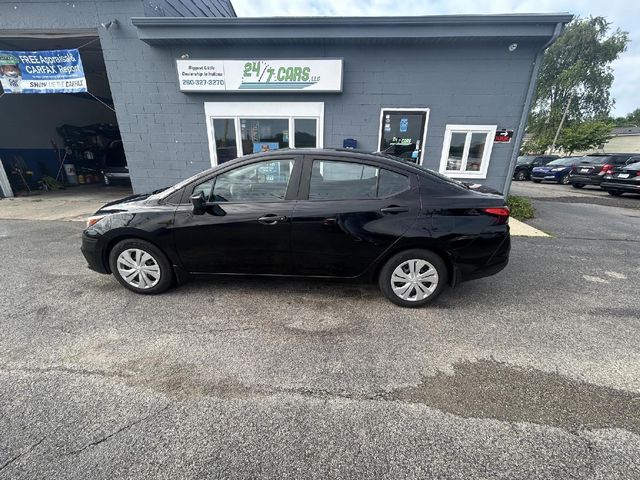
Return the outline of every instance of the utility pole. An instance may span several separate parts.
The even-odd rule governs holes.
[[[553,153],[555,151],[556,143],[566,118],[571,103],[574,95],[574,91],[572,91],[565,108],[561,120],[554,137],[551,148],[549,153]]]

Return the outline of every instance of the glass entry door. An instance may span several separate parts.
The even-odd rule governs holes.
[[[380,137],[379,151],[421,164],[422,160],[428,116],[428,109],[383,109],[381,113]]]
[[[212,167],[244,155],[289,148],[323,148],[323,130],[324,104],[320,102],[207,102],[204,107],[207,118],[211,161]]]

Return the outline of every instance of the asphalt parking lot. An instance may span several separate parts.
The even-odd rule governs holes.
[[[384,300],[374,286],[294,280],[228,279],[193,282],[158,297],[139,296],[123,289],[111,278],[89,272],[78,248],[82,226],[79,222],[0,220],[1,273],[0,280],[0,478],[461,478],[640,478],[640,305],[637,298],[640,281],[640,199],[572,191],[569,186],[518,184],[512,192],[532,196],[539,215],[531,224],[553,235],[548,238],[513,238],[512,262],[502,273],[448,290],[429,308],[405,311]]]

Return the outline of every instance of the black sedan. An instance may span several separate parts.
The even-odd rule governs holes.
[[[439,174],[385,155],[336,150],[280,150],[239,158],[197,175],[170,188],[151,194],[133,196],[104,206],[90,218],[83,234],[82,252],[93,270],[105,274],[112,273],[123,286],[137,293],[159,293],[189,278],[216,275],[269,275],[352,279],[358,281],[377,281],[386,298],[401,306],[417,307],[433,301],[447,284],[453,286],[463,281],[495,274],[507,265],[510,248],[508,220],[509,212],[501,195],[480,192]]]
[[[633,193],[640,194],[640,156],[636,157],[637,163],[633,163],[622,168],[617,169],[613,172],[604,176],[600,186],[612,196],[619,196],[625,193]]]
[[[573,166],[568,180],[574,188],[582,188],[586,185],[592,185],[599,186],[605,176],[612,173],[617,168],[633,162],[628,161],[635,155],[631,154],[592,154],[584,157],[577,164]]]

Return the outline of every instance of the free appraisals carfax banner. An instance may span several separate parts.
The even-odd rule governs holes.
[[[76,48],[71,50],[31,51],[0,51],[0,83],[5,93],[9,94],[26,93],[76,93],[87,92],[86,81],[80,54]]]

